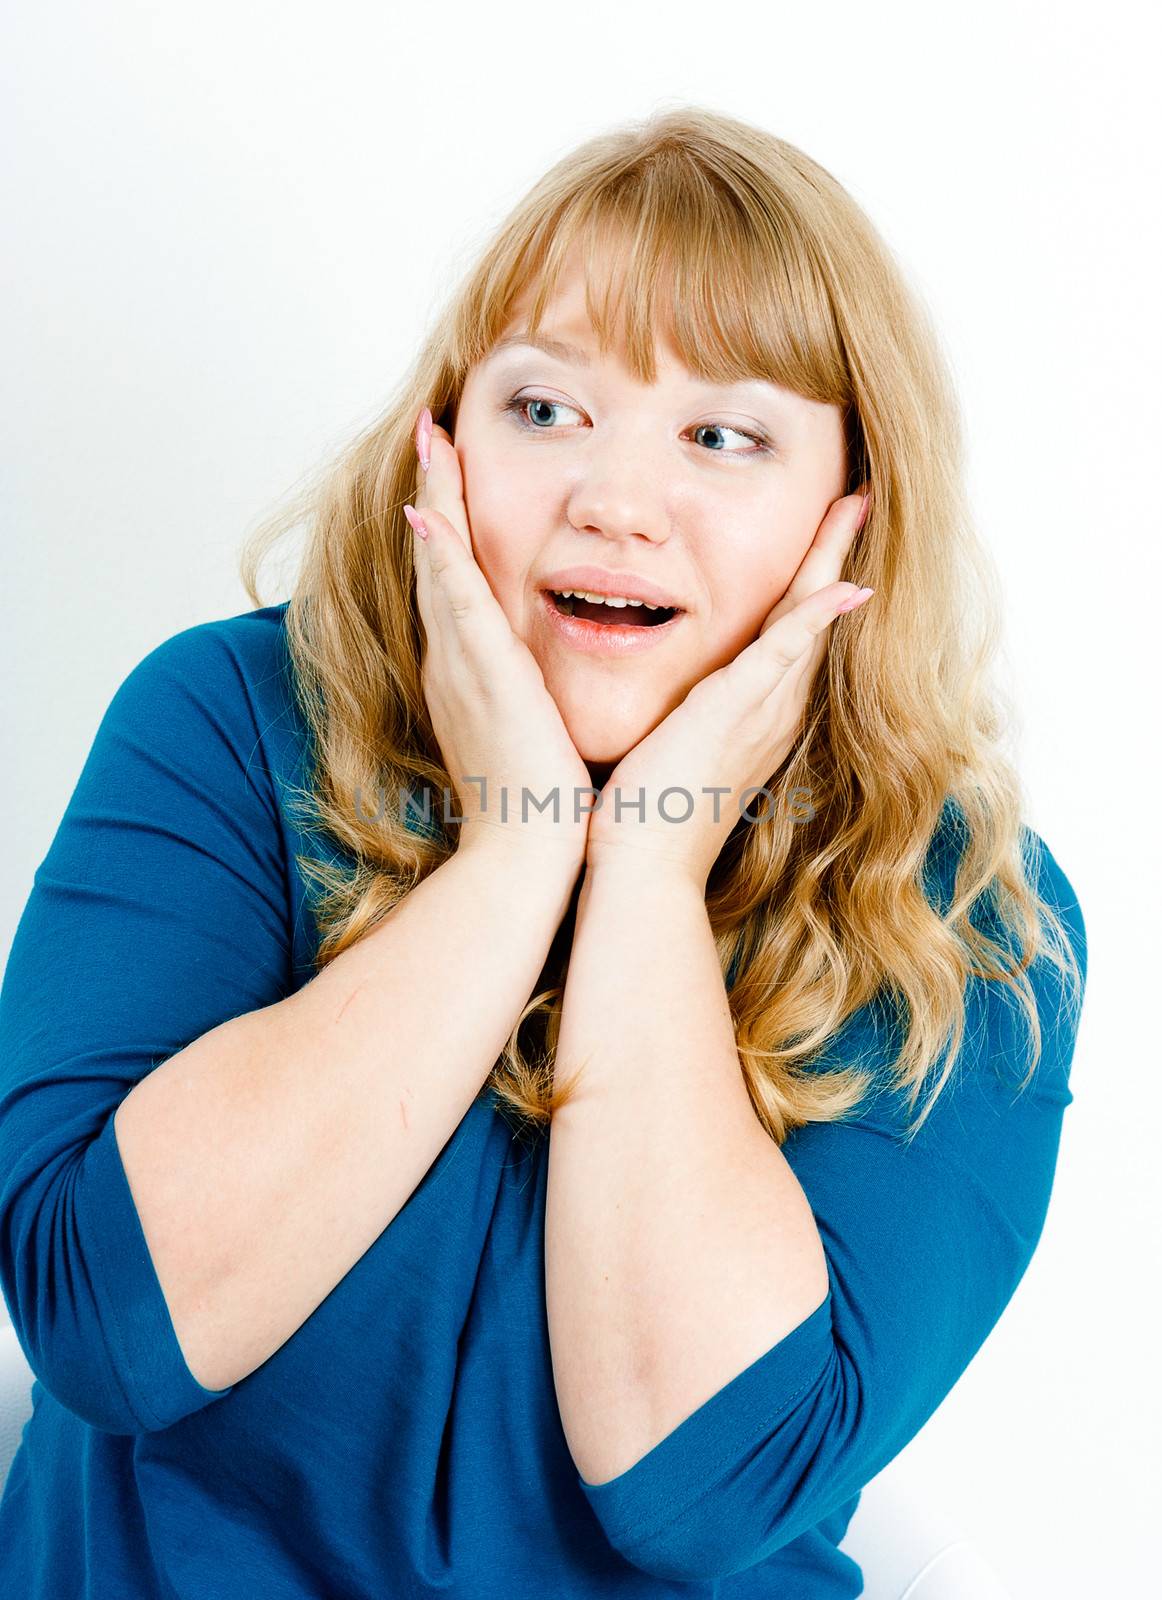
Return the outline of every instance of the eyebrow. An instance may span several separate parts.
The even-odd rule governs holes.
[[[580,347],[544,336],[534,339],[525,334],[512,334],[498,340],[489,353],[489,358],[506,348],[520,346],[536,349],[554,358],[586,368],[590,365],[589,355]]]

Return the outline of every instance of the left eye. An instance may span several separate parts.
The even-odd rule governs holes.
[[[504,409],[516,417],[520,425],[530,431],[554,431],[547,421],[544,426],[530,420],[527,414],[533,406],[541,409],[542,416],[545,411],[563,410],[578,413],[575,408],[561,402],[538,396],[522,397],[518,395],[513,397],[506,402]],[[695,434],[735,434],[742,439],[749,440],[755,447],[754,451],[713,449],[711,453],[739,454],[758,453],[765,451],[767,447],[764,439],[755,434],[723,424],[700,424],[691,431]]]
[[[750,440],[756,447],[757,451],[765,448],[764,442],[759,437],[744,430],[734,428],[726,424],[705,424],[696,426],[693,432],[697,434],[707,433],[716,434],[728,434],[733,433],[741,438]]]

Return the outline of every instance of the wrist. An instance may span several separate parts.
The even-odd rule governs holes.
[[[656,889],[665,892],[689,892],[704,900],[706,881],[685,859],[642,845],[636,846],[628,841],[589,847],[585,861],[586,883],[610,885],[615,890],[623,884],[629,891],[639,893]]]
[[[559,834],[546,829],[493,824],[486,819],[479,818],[461,826],[456,855],[495,862],[506,871],[526,873],[574,883],[585,863],[585,841],[562,830]]]

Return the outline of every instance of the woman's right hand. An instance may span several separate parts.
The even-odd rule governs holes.
[[[572,742],[534,656],[514,631],[474,556],[457,451],[445,429],[433,425],[428,473],[420,466],[415,506],[428,530],[428,539],[413,533],[417,579],[417,602],[425,636],[421,667],[423,692],[443,759],[455,789],[461,816],[458,850],[473,844],[507,842],[519,851],[546,851],[580,871],[585,858],[590,809],[595,802],[589,771]],[[483,807],[480,782],[467,783],[467,778],[485,779]],[[506,794],[506,814],[502,821],[501,791]],[[559,796],[554,822],[553,790]],[[532,801],[550,801],[541,811]]]

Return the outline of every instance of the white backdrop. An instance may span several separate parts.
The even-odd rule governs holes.
[[[1051,1210],[1038,1252],[1003,1319],[950,1397],[904,1454],[934,1484],[1019,1596],[1140,1595],[1148,1585],[1158,1472],[1158,1031],[1145,1002],[1158,991],[1153,767],[1159,587],[1159,152],[1156,13],[1143,4],[739,5],[438,6],[107,0],[99,7],[45,1],[8,14],[0,63],[0,125],[10,160],[3,213],[3,750],[2,958],[105,707],[125,673],[166,636],[250,606],[234,570],[240,540],[283,491],[377,411],[477,245],[533,179],[584,136],[659,106],[695,102],[749,119],[798,144],[829,168],[870,212],[937,318],[966,412],[972,504],[1005,578],[1009,680],[1021,714],[1018,752],[1036,826],[1077,888],[1090,936],[1090,980]]]

